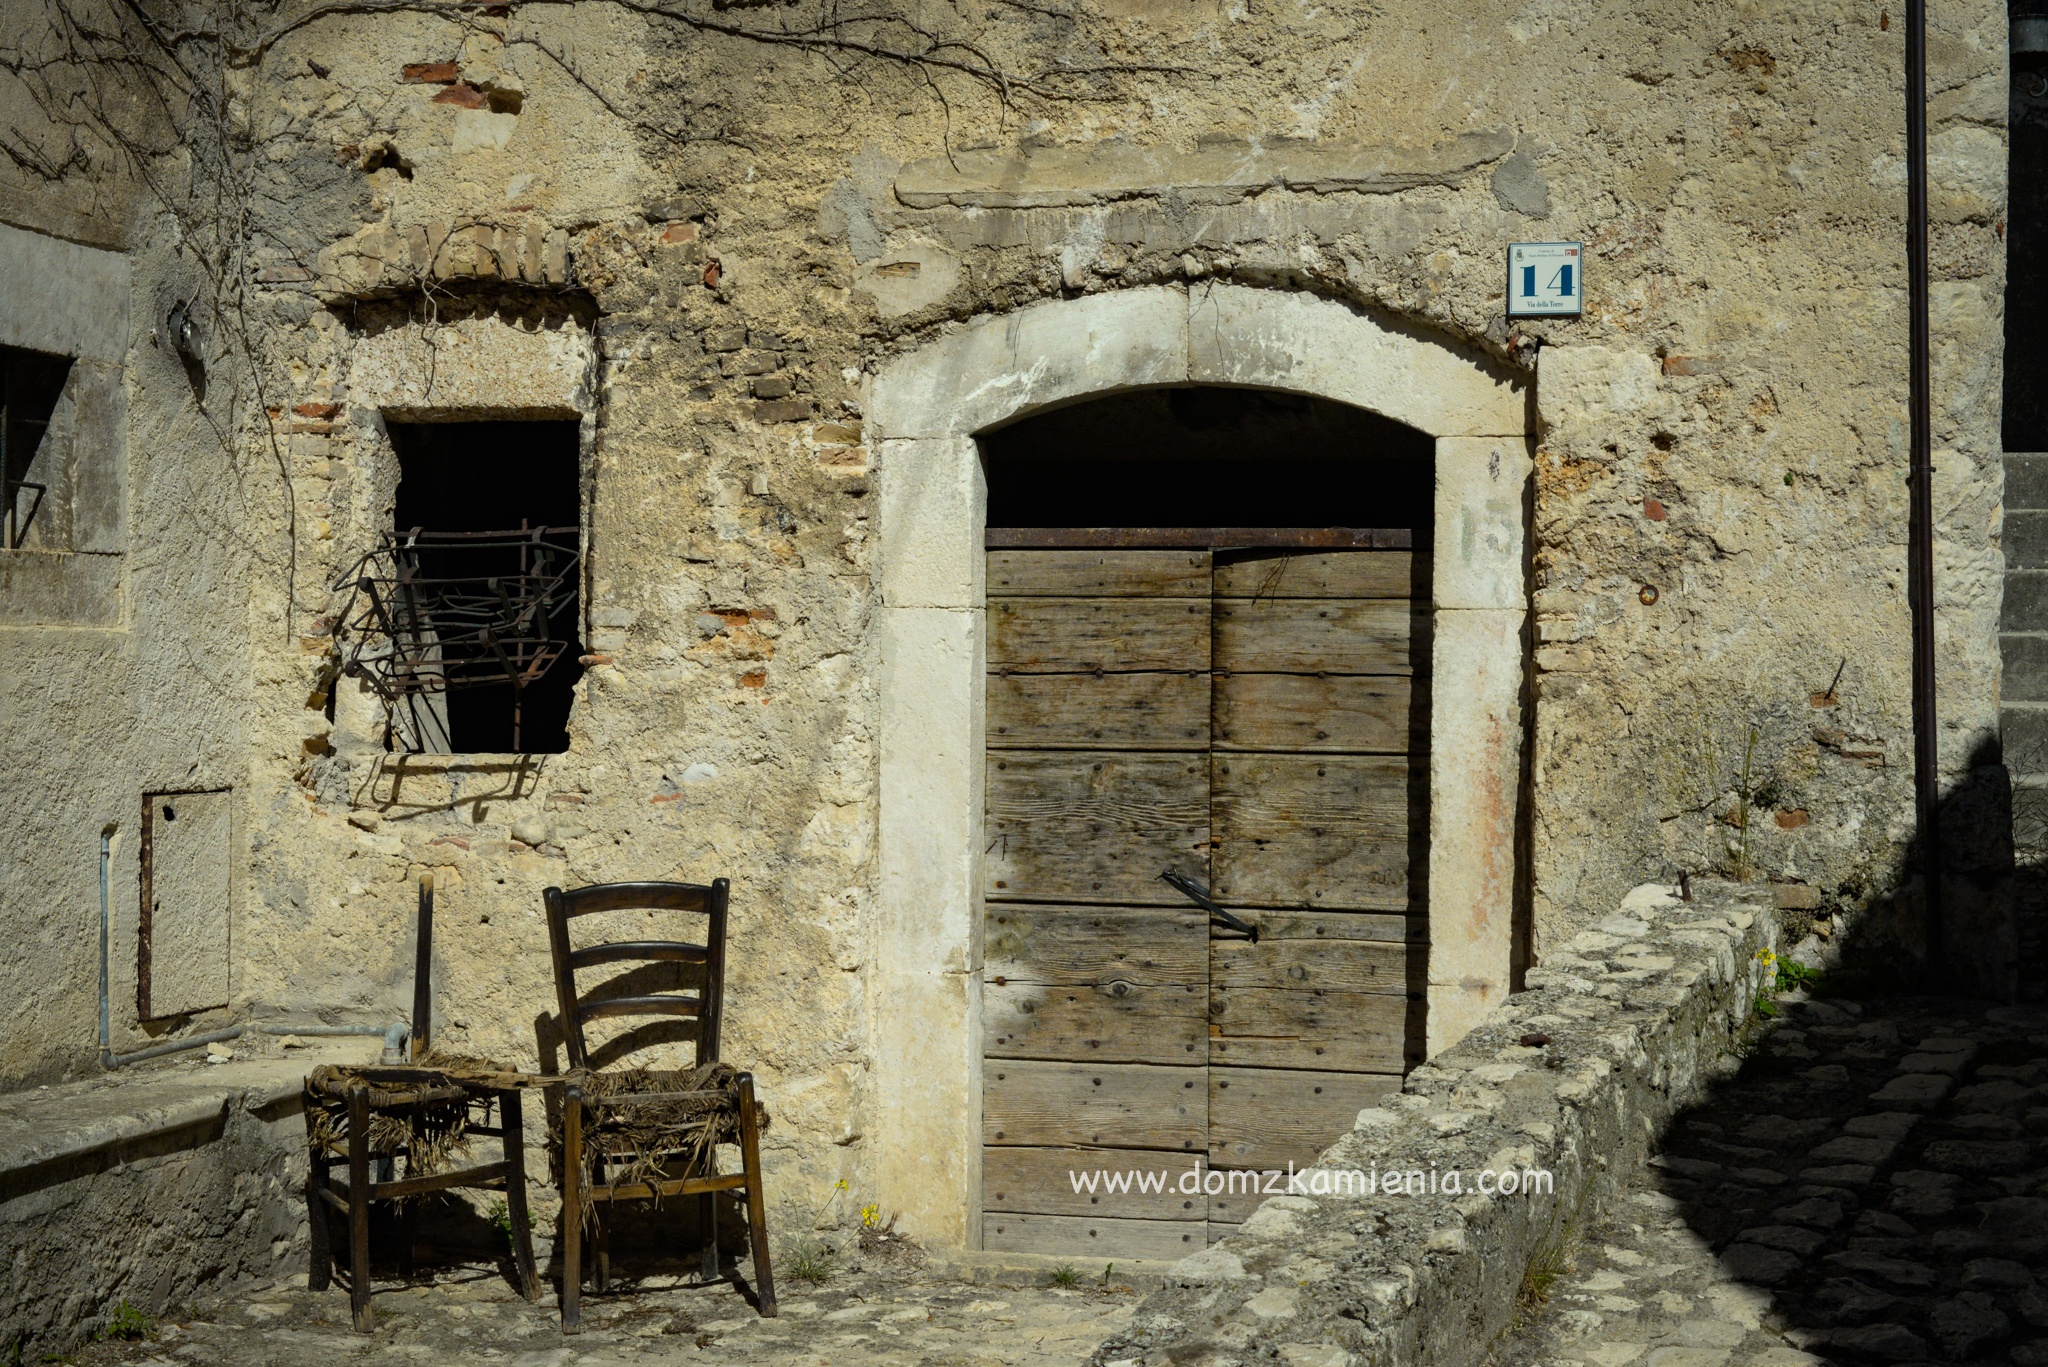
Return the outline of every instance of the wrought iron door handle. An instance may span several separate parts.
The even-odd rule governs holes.
[[[1212,925],[1220,925],[1245,936],[1249,941],[1256,943],[1259,937],[1257,927],[1230,913],[1214,901],[1208,889],[1187,876],[1169,868],[1161,873],[1161,878],[1209,914]]]

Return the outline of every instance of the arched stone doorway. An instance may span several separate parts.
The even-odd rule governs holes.
[[[961,328],[889,364],[868,392],[868,428],[878,464],[880,878],[872,948],[874,1085],[871,1173],[877,1201],[924,1241],[960,1248],[980,1244],[983,1058],[982,949],[986,715],[986,476],[978,437],[1024,415],[1122,391],[1201,385],[1264,389],[1325,399],[1381,415],[1434,439],[1428,785],[1428,1052],[1447,1046],[1506,994],[1512,945],[1527,605],[1522,539],[1530,458],[1522,378],[1482,358],[1339,304],[1297,294],[1221,285],[1201,290],[1143,289],[1042,305]]]

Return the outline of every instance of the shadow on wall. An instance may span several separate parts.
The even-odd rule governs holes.
[[[2048,1008],[2012,1004],[2017,941],[2038,944],[2045,867],[2014,865],[2005,772],[1988,748],[1940,811],[1947,866],[1949,990],[1941,996],[1917,953],[1917,892],[1874,909],[1830,944],[1811,938],[1780,959],[1778,1001],[1758,1001],[1756,1046],[1739,1071],[1675,1121],[1648,1177],[1734,1278],[1770,1295],[1765,1326],[1832,1363],[1936,1362],[2048,1365]],[[2039,974],[2025,983],[2039,1000]]]

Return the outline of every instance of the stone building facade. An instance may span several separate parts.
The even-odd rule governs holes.
[[[1149,0],[822,11],[809,3],[166,7],[153,26],[87,0],[41,0],[6,18],[8,161],[0,164],[0,346],[69,360],[15,480],[43,487],[35,521],[0,554],[0,677],[8,744],[4,1083],[19,1088],[93,1072],[104,905],[114,1052],[250,1021],[388,1025],[410,1002],[414,881],[431,871],[441,892],[435,967],[444,1043],[531,1067],[553,1062],[543,887],[627,878],[733,879],[728,1055],[753,1067],[771,1107],[775,1200],[803,1223],[874,1203],[930,1243],[974,1247],[988,1237],[984,1105],[1002,977],[984,959],[1002,816],[989,797],[991,442],[1065,408],[1151,391],[1232,393],[1238,434],[1255,443],[1260,412],[1396,425],[1429,466],[1402,524],[1434,562],[1416,596],[1406,878],[1408,966],[1417,1054],[1447,1047],[1624,889],[1684,872],[1772,882],[1797,931],[1859,917],[1912,951],[1902,19],[1883,2],[1755,8],[1519,0],[1329,7]],[[1935,7],[1930,49],[1942,781],[1997,819],[2007,72],[2004,13],[1965,2]],[[574,645],[559,666],[563,741],[465,746],[449,713],[393,718],[351,592],[380,541],[420,507],[431,464],[442,494],[571,528]],[[2013,933],[1994,832],[1951,898],[1987,987],[2011,990]],[[1505,251],[1517,240],[1583,243],[1583,313],[1509,318]],[[1161,491],[1201,480],[1171,459],[1199,422],[1134,430]],[[1063,527],[1164,525],[1110,510],[1065,469]],[[1342,527],[1382,527],[1311,475],[1292,491]],[[166,802],[213,826],[176,856]]]

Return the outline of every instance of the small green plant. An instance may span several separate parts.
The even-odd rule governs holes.
[[[1777,958],[1775,984],[1779,992],[1811,987],[1817,984],[1820,976],[1819,972],[1808,965],[1792,959]]]
[[[1759,993],[1753,1004],[1753,1011],[1756,1017],[1763,1019],[1772,1019],[1778,1014],[1778,1008],[1766,993]]]
[[[1066,1289],[1071,1289],[1079,1286],[1082,1280],[1081,1275],[1075,1267],[1070,1264],[1062,1263],[1055,1267],[1050,1274],[1051,1285]]]
[[[115,1306],[108,1322],[98,1335],[101,1340],[111,1339],[132,1341],[146,1339],[154,1333],[156,1321],[124,1298]]]
[[[1517,1297],[1518,1308],[1525,1313],[1532,1312],[1548,1302],[1553,1287],[1569,1268],[1568,1249],[1564,1244],[1540,1248],[1527,1267]]]
[[[832,1250],[814,1241],[807,1241],[797,1245],[787,1256],[788,1276],[793,1280],[814,1285],[825,1282],[834,1272],[835,1256]]]
[[[507,1202],[500,1200],[492,1203],[486,1211],[486,1220],[500,1232],[509,1247],[514,1242],[516,1234]]]
[[[1105,1264],[1105,1266],[1101,1281],[1102,1290],[1108,1290],[1114,1265],[1112,1261]]]

